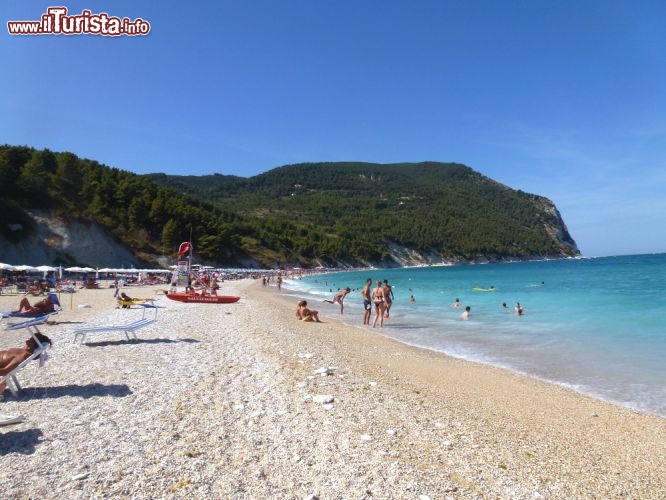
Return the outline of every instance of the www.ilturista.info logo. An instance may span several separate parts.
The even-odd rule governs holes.
[[[42,15],[40,21],[7,21],[9,35],[33,35],[64,34],[68,35],[81,34],[90,34],[107,36],[136,35],[147,35],[151,31],[150,23],[140,18],[133,21],[126,17],[122,18],[110,16],[106,13],[94,14],[89,10],[83,10],[80,15],[68,15],[67,7],[49,7],[46,13]]]

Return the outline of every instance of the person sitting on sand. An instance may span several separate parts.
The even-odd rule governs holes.
[[[343,302],[346,295],[350,293],[351,289],[348,287],[343,290],[338,291],[335,295],[333,299],[334,300],[332,300],[325,299],[322,301],[327,302],[332,304],[337,303],[340,305],[340,314],[343,314],[344,306]]]
[[[318,317],[318,311],[307,308],[307,301],[302,300],[297,303],[296,315],[301,321],[310,322],[314,321],[317,322],[321,322]]]
[[[23,312],[33,314],[43,314],[55,311],[54,305],[51,301],[50,297],[47,297],[31,305],[26,296],[21,300],[19,304],[19,309],[14,313],[21,313]]]
[[[464,320],[468,320],[471,312],[471,308],[468,304],[468,306],[466,306],[464,311],[461,316],[462,319]]]

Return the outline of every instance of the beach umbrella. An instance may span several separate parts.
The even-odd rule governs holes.
[[[6,270],[10,271],[15,270],[15,266],[9,264],[1,263],[0,264],[0,270]]]
[[[50,266],[43,265],[35,268],[38,271],[43,273],[43,277],[46,278],[48,272],[55,271],[57,270],[57,268]]]
[[[58,269],[56,268],[51,266],[43,265],[35,268],[37,271],[42,272],[48,272],[55,271]]]
[[[70,267],[65,269],[65,271],[79,273],[95,272],[95,269],[88,267],[81,267],[73,266],[75,267]]]
[[[14,270],[19,271],[37,271],[37,268],[33,266],[25,265],[21,265],[17,266],[14,266]]]

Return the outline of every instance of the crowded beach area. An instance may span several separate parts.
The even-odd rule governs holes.
[[[410,498],[415,499],[478,498],[664,498],[666,490],[666,420],[578,394],[571,390],[503,370],[404,345],[383,336],[379,328],[343,325],[337,308],[309,304],[319,311],[320,322],[299,321],[295,314],[297,298],[272,284],[249,278],[221,283],[221,293],[240,296],[234,304],[191,304],[166,300],[163,285],[128,286],[123,291],[135,298],[153,299],[157,308],[119,307],[113,287],[86,288],[58,295],[62,310],[38,329],[52,341],[44,367],[36,360],[16,374],[22,388],[16,395],[5,389],[0,414],[20,416],[17,422],[0,427],[0,488],[4,498]],[[6,330],[17,318],[0,319],[0,351],[21,347],[31,334],[25,329]],[[122,331],[103,328],[132,323],[144,317],[155,319],[128,339]],[[16,310],[23,294],[0,294],[0,311]],[[75,343],[75,328],[98,327]]]

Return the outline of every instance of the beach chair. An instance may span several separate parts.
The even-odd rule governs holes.
[[[75,344],[78,340],[81,345],[85,342],[87,335],[91,333],[97,333],[118,331],[123,332],[128,340],[137,340],[136,331],[146,327],[156,322],[156,318],[148,318],[144,317],[128,324],[116,325],[81,327],[71,330],[75,334],[74,339]]]
[[[59,312],[63,309],[59,301],[59,299],[56,293],[50,292],[46,295],[50,298],[51,302],[54,306],[54,308],[55,312]]]
[[[42,316],[17,323],[10,324],[6,326],[6,330],[19,330],[24,329],[28,331],[37,344],[37,347],[29,357],[24,360],[16,367],[6,375],[0,376],[0,387],[6,385],[15,397],[22,388],[17,378],[17,373],[27,366],[33,360],[40,358],[39,366],[43,366],[46,360],[46,351],[50,346],[50,344],[42,342],[36,334],[40,333],[38,326],[46,323],[49,315]]]

